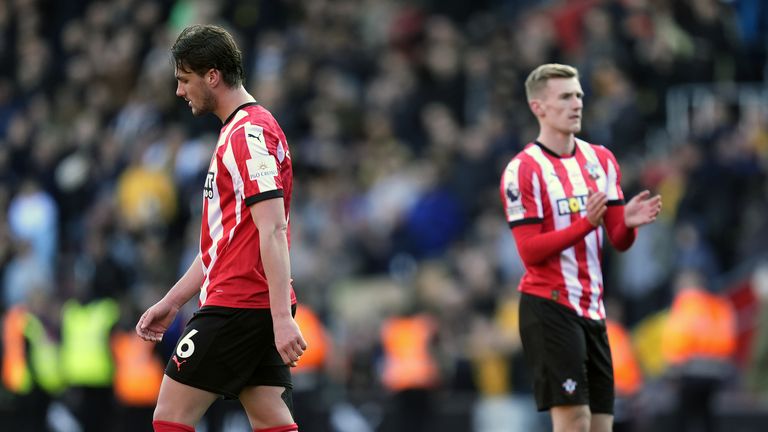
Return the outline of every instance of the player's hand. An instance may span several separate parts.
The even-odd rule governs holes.
[[[651,196],[650,191],[644,190],[634,197],[625,205],[624,212],[625,223],[628,228],[633,228],[648,224],[655,221],[662,208],[662,201],[660,195]]]
[[[289,315],[283,318],[273,318],[273,323],[275,338],[275,345],[283,361],[288,365],[292,367],[296,366],[299,359],[306,349],[307,345],[302,335],[300,330],[293,317]]]
[[[173,321],[180,308],[174,306],[167,301],[161,300],[143,313],[136,326],[136,331],[140,338],[147,341],[154,342],[160,342],[165,332]]]
[[[589,192],[587,202],[587,214],[586,216],[591,224],[596,227],[602,224],[604,216],[607,210],[607,197],[605,193],[600,191],[596,192],[590,189]]]

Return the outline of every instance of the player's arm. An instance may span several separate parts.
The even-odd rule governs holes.
[[[185,273],[169,291],[164,298],[173,305],[179,308],[188,302],[192,298],[199,293],[204,276],[202,262],[199,252],[195,259]]]
[[[201,258],[199,254],[184,274],[162,299],[142,314],[136,326],[136,332],[143,339],[148,341],[159,342],[182,306],[199,292],[204,277]]]
[[[625,211],[625,205],[610,205],[606,213],[605,222],[605,227],[608,239],[615,249],[619,251],[625,251],[633,244],[636,237],[636,229],[629,227],[626,223],[624,215]]]
[[[590,232],[599,226],[607,210],[606,206],[607,198],[603,192],[591,193],[587,201],[587,214],[565,228],[555,231],[543,232],[543,227],[541,223],[521,224],[514,226],[512,230],[520,257],[526,266],[540,264],[552,257],[558,255],[564,250],[573,246],[580,241]]]
[[[287,222],[284,209],[284,201],[282,197],[278,197],[260,201],[250,206],[250,211],[259,233],[261,257],[269,289],[270,310],[272,315],[276,346],[283,360],[287,364],[295,366],[296,362],[306,348],[306,344],[296,323],[293,318],[291,311],[290,283],[290,266],[287,236]]]

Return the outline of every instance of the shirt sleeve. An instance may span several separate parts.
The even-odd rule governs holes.
[[[271,135],[266,133],[262,126],[249,123],[245,123],[242,127],[233,132],[231,138],[232,151],[239,175],[242,180],[241,186],[237,191],[248,206],[267,199],[283,197],[283,187],[280,172],[280,165],[277,159],[276,150],[276,144],[269,142]]]
[[[501,178],[500,190],[501,198],[504,204],[507,221],[510,227],[523,224],[538,223],[543,220],[541,186],[538,173],[518,158],[514,158],[507,166]]]
[[[582,217],[567,227],[560,230],[543,233],[541,224],[519,225],[511,229],[521,258],[526,266],[539,264],[551,257],[558,255],[564,250],[582,240],[591,231],[595,228],[586,217]]]
[[[620,205],[616,205],[608,207],[604,218],[606,230],[609,240],[614,247],[619,251],[625,251],[632,245],[636,237],[637,228],[630,228],[626,226],[624,219],[624,206],[623,203]]]

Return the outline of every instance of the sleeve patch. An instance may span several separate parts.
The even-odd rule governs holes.
[[[508,220],[518,220],[523,218],[526,212],[521,199],[521,193],[518,181],[519,160],[515,160],[508,165],[504,178],[504,186],[505,204]]]
[[[278,176],[277,164],[273,156],[255,156],[254,158],[246,160],[246,166],[248,171],[249,179],[253,181],[266,177],[269,178]]]

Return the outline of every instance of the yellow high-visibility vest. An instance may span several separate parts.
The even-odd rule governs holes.
[[[111,385],[113,378],[114,364],[110,347],[110,330],[117,321],[119,314],[118,304],[112,299],[100,299],[84,305],[79,304],[76,300],[70,300],[65,303],[62,309],[62,341],[61,358],[62,370],[65,382],[69,385],[92,387],[105,387]]]
[[[64,385],[60,368],[58,345],[50,339],[42,323],[33,314],[28,314],[28,318],[25,333],[30,345],[29,350],[29,365],[32,371],[34,380],[42,389],[51,394],[59,394],[63,389]]]

